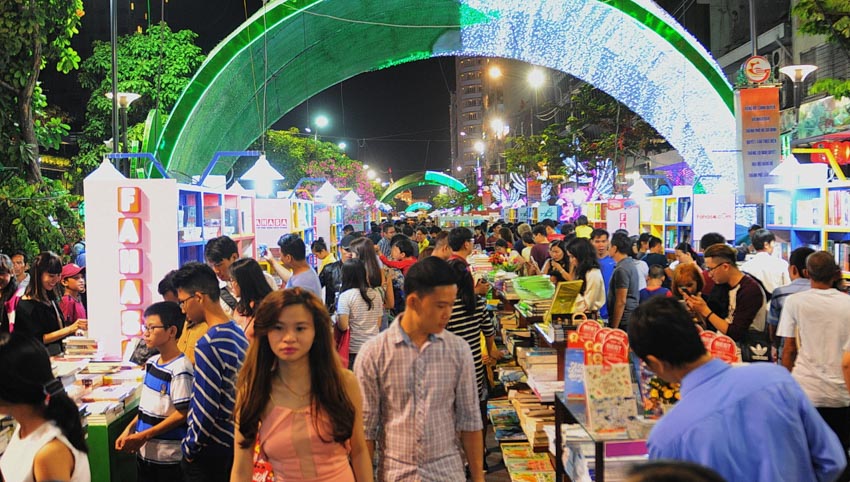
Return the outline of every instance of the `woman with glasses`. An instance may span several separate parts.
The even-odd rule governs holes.
[[[30,276],[31,281],[27,287],[16,309],[14,331],[23,335],[35,338],[46,346],[50,355],[57,355],[62,352],[61,340],[69,336],[73,336],[79,330],[88,330],[88,322],[84,319],[77,320],[72,323],[67,323],[62,314],[59,305],[60,296],[58,290],[62,269],[61,259],[55,253],[47,251],[39,254],[31,263]]]

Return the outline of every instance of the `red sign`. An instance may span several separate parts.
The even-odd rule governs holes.
[[[700,335],[702,341],[707,351],[711,351],[712,342],[717,336],[715,332],[707,331],[703,331]]]
[[[728,363],[734,363],[738,362],[737,347],[734,341],[730,337],[723,335],[719,335],[712,341],[711,348],[711,353],[712,357],[717,358]]]
[[[607,365],[622,363],[628,363],[628,344],[618,337],[609,337],[602,343],[602,352],[604,363]]]
[[[529,180],[527,183],[527,199],[529,204],[535,202],[540,202],[542,197],[542,186],[541,182],[534,180]]]
[[[771,71],[771,66],[769,60],[762,56],[752,56],[744,63],[743,70],[746,77],[753,83],[763,83],[770,77]]]

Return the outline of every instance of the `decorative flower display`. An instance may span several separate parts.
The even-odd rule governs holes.
[[[648,392],[644,399],[644,408],[647,415],[660,416],[680,399],[680,384],[666,382],[660,378],[655,376],[649,379],[648,388]]]

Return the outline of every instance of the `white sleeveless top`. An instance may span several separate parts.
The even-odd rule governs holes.
[[[56,438],[71,450],[74,457],[74,469],[70,482],[90,482],[91,478],[88,458],[86,454],[76,449],[66,438],[53,421],[48,421],[22,440],[19,433],[20,426],[16,427],[11,439],[0,461],[0,468],[5,482],[35,482],[33,471],[34,456],[47,444]]]

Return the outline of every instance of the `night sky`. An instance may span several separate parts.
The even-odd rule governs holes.
[[[386,170],[391,167],[394,178],[425,169],[445,169],[451,167],[449,133],[449,91],[454,89],[454,57],[420,61],[379,71],[362,74],[330,88],[297,107],[274,125],[277,130],[294,126],[304,130],[317,115],[322,114],[330,118],[330,124],[319,133],[325,141],[346,142],[348,156],[373,166],[383,180],[388,178]],[[197,44],[207,53],[258,9],[262,4],[256,0],[171,0],[165,7],[165,18],[172,30],[190,29],[199,34]],[[50,102],[57,104],[74,116],[73,129],[81,130],[88,94],[81,94],[75,75],[57,75],[47,68],[40,77],[48,93]],[[83,19],[82,29],[101,40],[108,41],[108,17],[105,10],[98,12],[92,6]],[[90,54],[91,45],[85,45],[81,34],[76,40],[75,48],[85,57]],[[151,19],[159,22],[162,2],[153,1]],[[147,8],[147,4],[136,0],[136,9]],[[86,7],[103,0],[85,0]],[[246,146],[232,146],[234,150]]]

